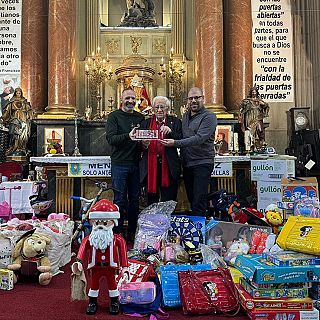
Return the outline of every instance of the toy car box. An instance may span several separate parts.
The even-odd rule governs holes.
[[[318,256],[291,251],[281,251],[277,253],[273,253],[267,252],[268,253],[263,253],[263,258],[272,263],[278,266],[293,266],[314,265],[319,265],[320,263],[320,257]]]
[[[311,298],[298,299],[288,298],[280,298],[276,299],[264,298],[254,298],[238,284],[235,285],[239,293],[240,302],[243,308],[248,312],[260,310],[287,310],[285,311],[294,310],[313,310],[313,302]]]
[[[318,282],[320,278],[320,265],[298,266],[277,266],[263,259],[262,255],[249,255],[244,255],[238,256],[235,263],[235,267],[241,271],[245,278],[258,284],[273,283],[286,283],[309,282]]]
[[[298,311],[294,310],[286,311],[278,311],[268,310],[249,312],[247,314],[249,318],[249,319],[254,320],[319,320],[319,312],[318,310],[314,308],[313,310],[307,311]]]

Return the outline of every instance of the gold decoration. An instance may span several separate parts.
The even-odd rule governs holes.
[[[153,49],[154,53],[159,54],[165,54],[166,52],[166,39],[164,38],[156,38],[154,39],[153,40]]]
[[[140,47],[142,43],[142,38],[140,37],[130,36],[131,40],[131,45],[132,51],[134,54],[138,54],[140,52],[138,52]]]
[[[107,52],[111,54],[115,54],[119,52],[120,44],[120,40],[117,40],[113,38],[111,39],[106,41]]]

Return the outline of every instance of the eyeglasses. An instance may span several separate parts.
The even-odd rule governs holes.
[[[191,96],[193,97],[188,97],[187,100],[191,102],[191,101],[195,100],[199,100],[204,96]]]
[[[167,109],[167,106],[163,105],[158,105],[153,107],[156,111],[158,109],[163,110]]]

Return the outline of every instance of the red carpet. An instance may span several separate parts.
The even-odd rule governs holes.
[[[43,287],[36,284],[16,284],[13,290],[9,291],[0,290],[0,320],[38,320],[36,319],[53,320],[102,319],[114,319],[121,320],[140,319],[123,315],[111,316],[107,312],[108,301],[103,301],[103,293],[106,293],[106,289],[102,290],[99,300],[99,310],[95,316],[86,316],[85,311],[87,301],[82,301],[70,302],[70,266],[64,268],[65,273],[55,276],[49,286]],[[193,317],[184,316],[181,309],[169,311],[170,319],[175,320],[182,320],[190,318],[197,320],[212,319],[217,320],[228,319],[247,320],[247,316],[241,315],[235,317],[211,316],[191,316]]]

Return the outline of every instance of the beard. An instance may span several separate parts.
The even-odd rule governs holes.
[[[104,226],[99,226],[94,228],[89,236],[89,239],[90,245],[97,249],[104,250],[110,246],[110,245],[113,241],[113,232],[112,228]]]

